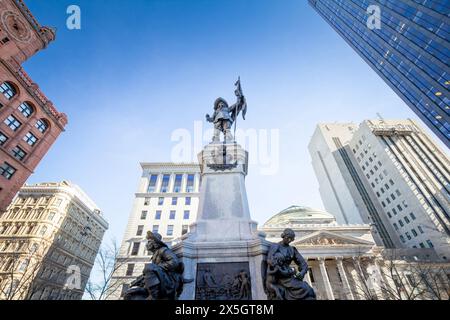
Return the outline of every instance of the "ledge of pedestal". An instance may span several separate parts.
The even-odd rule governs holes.
[[[198,158],[200,165],[202,174],[206,174],[210,173],[215,174],[222,174],[240,172],[247,176],[248,170],[248,152],[236,143],[226,142],[228,143],[211,143],[205,146],[202,152],[198,153]]]

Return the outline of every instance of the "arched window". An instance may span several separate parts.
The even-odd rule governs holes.
[[[13,98],[17,93],[17,91],[13,85],[11,83],[7,82],[3,82],[0,86],[0,93],[1,93],[9,100]]]
[[[49,126],[47,121],[43,119],[41,119],[37,121],[35,126],[41,133],[45,133],[47,130]]]
[[[33,114],[34,110],[34,109],[31,105],[31,104],[27,102],[23,102],[23,103],[19,105],[18,110],[27,118],[28,118]]]

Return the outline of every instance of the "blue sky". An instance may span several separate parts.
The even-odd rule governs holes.
[[[395,94],[304,0],[135,0],[131,1],[113,0],[68,1],[64,0],[26,0],[27,4],[40,23],[57,27],[57,41],[25,63],[25,69],[60,111],[69,115],[69,125],[30,178],[29,183],[68,180],[78,184],[101,208],[111,227],[105,240],[114,237],[121,242],[141,171],[139,162],[170,161],[171,151],[175,144],[171,139],[173,131],[180,128],[193,129],[194,121],[204,121],[204,113],[211,112],[213,102],[219,95],[232,101],[235,79],[240,75],[249,106],[247,121],[238,123],[241,128],[280,129],[280,169],[276,175],[263,175],[257,166],[252,166],[246,183],[251,212],[254,219],[262,223],[272,215],[293,204],[323,208],[307,148],[308,143],[317,123],[339,121],[360,123],[363,119],[376,118],[377,111],[385,118],[418,118]],[[66,25],[66,8],[73,3],[81,7],[82,30],[67,30]]]

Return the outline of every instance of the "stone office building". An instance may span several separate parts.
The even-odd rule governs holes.
[[[67,118],[65,114],[58,112],[51,102],[41,91],[21,67],[22,63],[41,50],[45,49],[55,38],[55,30],[51,28],[42,26],[35,19],[22,0],[1,0],[0,5],[0,212],[4,211],[22,186],[66,126]]]
[[[279,242],[281,234],[286,227],[294,230],[296,238],[291,245],[295,246],[308,262],[309,270],[304,279],[315,289],[318,300],[349,300],[390,299],[394,300],[409,299],[447,299],[450,288],[450,265],[439,258],[433,249],[411,249],[396,251],[387,251],[382,247],[376,245],[373,239],[369,225],[359,224],[339,225],[333,215],[323,211],[300,206],[292,206],[271,217],[260,230],[265,233],[268,241]],[[392,276],[392,269],[397,274]]]
[[[441,258],[446,260],[450,258],[450,160],[448,156],[423,130],[414,120],[367,120],[358,125],[350,123],[331,123],[318,125],[310,141],[309,148],[313,166],[319,183],[321,197],[327,211],[337,216],[339,224],[363,223],[373,225],[374,237],[378,245],[390,248],[434,248]]]
[[[149,261],[149,254],[145,247],[146,242],[145,237],[147,231],[157,232],[161,234],[165,243],[173,245],[174,241],[189,231],[189,227],[196,219],[199,198],[200,176],[200,168],[198,164],[152,163],[141,163],[142,173],[127,226],[116,263],[117,269],[113,276],[109,290],[108,299],[119,299],[124,291],[128,288],[129,283],[137,277],[142,271],[145,263]]]
[[[21,300],[25,299],[46,300],[80,300],[82,296],[102,240],[108,225],[95,203],[76,185],[64,181],[60,183],[41,183],[22,187],[17,197],[0,218],[0,300]],[[73,282],[67,278],[73,274],[81,276]]]

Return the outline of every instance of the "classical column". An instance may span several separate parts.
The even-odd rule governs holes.
[[[311,286],[312,286],[311,279],[309,273],[310,268],[308,266],[308,271],[306,273],[304,277],[304,281],[305,281]]]
[[[386,299],[385,293],[383,289],[384,283],[383,274],[381,269],[378,263],[376,258],[374,257],[372,261],[375,269],[376,270],[377,278],[378,282],[376,284],[377,288],[377,295],[379,295],[382,299]]]
[[[333,300],[335,299],[334,296],[330,281],[328,275],[325,263],[325,259],[321,257],[319,258],[318,258],[320,269],[323,281],[324,281],[324,285],[326,292],[328,300]]]
[[[349,300],[354,300],[354,297],[350,286],[342,260],[343,260],[343,257],[336,257],[337,264],[338,270],[339,272],[346,291],[347,296]]]

